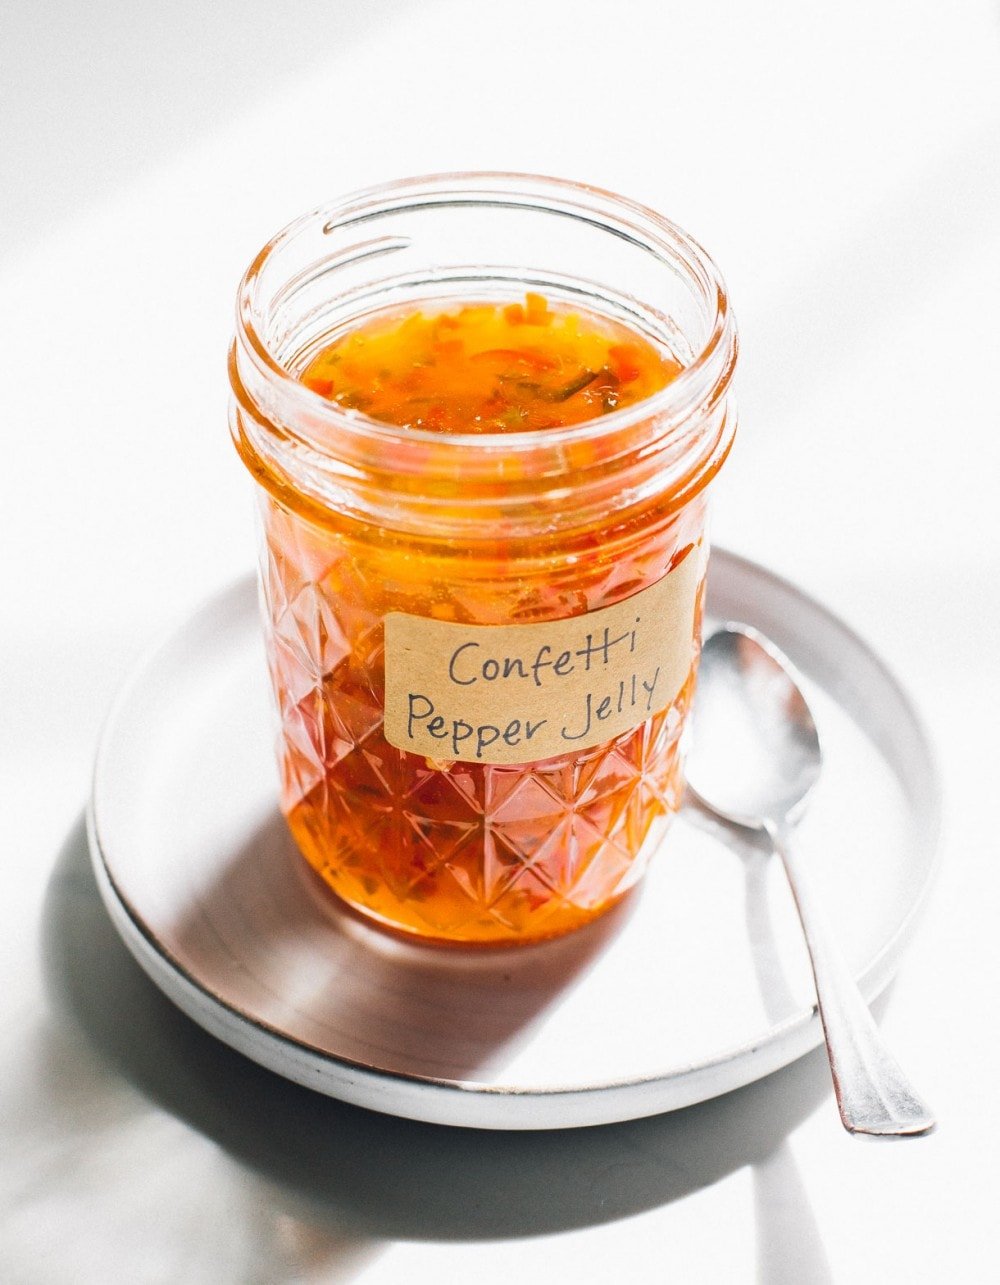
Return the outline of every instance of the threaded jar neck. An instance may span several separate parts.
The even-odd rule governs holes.
[[[238,449],[258,480],[287,504],[320,521],[326,511],[399,532],[474,540],[565,533],[670,497],[684,504],[706,485],[729,452],[736,419],[729,392],[738,344],[724,285],[712,261],[691,238],[658,214],[610,193],[549,178],[499,174],[456,174],[409,180],[361,192],[298,219],[263,248],[241,281],[230,367],[233,394],[231,425]],[[306,387],[298,377],[320,349],[376,312],[446,302],[515,300],[527,289],[622,323],[674,355],[684,368],[664,389],[639,403],[578,424],[535,432],[444,434],[383,423],[329,401]]]

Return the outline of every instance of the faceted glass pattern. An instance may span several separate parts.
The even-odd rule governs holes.
[[[634,558],[600,563],[583,582],[575,558],[555,558],[529,575],[463,563],[460,569],[421,559],[416,579],[412,546],[370,547],[309,523],[263,495],[264,544],[261,569],[269,665],[280,716],[279,753],[283,809],[304,856],[335,892],[352,906],[387,925],[427,938],[475,942],[528,941],[575,929],[615,903],[641,876],[650,850],[679,804],[682,786],[678,743],[692,694],[701,612],[701,591],[692,648],[692,672],[675,702],[628,734],[586,751],[516,767],[433,762],[390,746],[382,735],[383,616],[394,609],[479,624],[563,617],[609,605],[659,578],[683,556],[701,556],[703,502],[687,504],[656,537],[646,536]]]

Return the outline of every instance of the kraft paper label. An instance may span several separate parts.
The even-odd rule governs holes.
[[[584,749],[606,742],[634,728],[672,703],[687,677],[691,663],[696,595],[703,567],[702,551],[696,547],[674,570],[656,584],[611,607],[557,621],[501,626],[460,624],[395,612],[385,616],[385,737],[394,747],[441,762],[462,761],[515,766]]]

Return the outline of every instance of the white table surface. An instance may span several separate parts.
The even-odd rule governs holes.
[[[41,0],[5,6],[0,19],[0,412],[2,419],[0,698],[0,1280],[22,1283],[437,1282],[973,1282],[997,1280],[1000,863],[986,813],[996,793],[1000,552],[997,363],[1000,280],[1000,17],[995,5],[846,1],[834,6],[576,0],[240,2],[159,6]],[[861,1144],[840,1130],[819,1053],[743,1093],[673,1116],[580,1133],[504,1136],[421,1127],[322,1101],[240,1061],[178,1016],[135,969],[95,901],[80,823],[98,725],[124,670],[155,634],[253,561],[249,485],[227,439],[225,358],[236,279],[271,231],[329,196],[392,176],[456,168],[508,168],[559,173],[623,191],[665,211],[711,248],[729,283],[742,329],[741,438],[716,492],[715,538],[785,573],[832,606],[879,648],[916,695],[937,744],[948,794],[944,863],[930,908],[880,1016],[892,1046],[941,1117],[937,1134],[909,1144]]]

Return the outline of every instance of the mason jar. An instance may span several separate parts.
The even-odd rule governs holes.
[[[730,385],[738,346],[726,289],[706,252],[668,219],[625,198],[579,184],[523,175],[474,173],[405,180],[354,194],[298,219],[262,248],[241,282],[231,363],[231,433],[258,487],[262,537],[260,575],[267,654],[278,714],[281,806],[302,854],[338,898],[387,928],[441,942],[524,943],[578,928],[616,903],[641,877],[681,799],[682,736],[695,682],[707,557],[706,510],[709,486],[727,457],[736,427]],[[379,313],[521,299],[527,290],[624,326],[682,365],[676,378],[644,401],[570,426],[531,431],[441,433],[383,423],[323,398],[299,378],[319,351]]]

